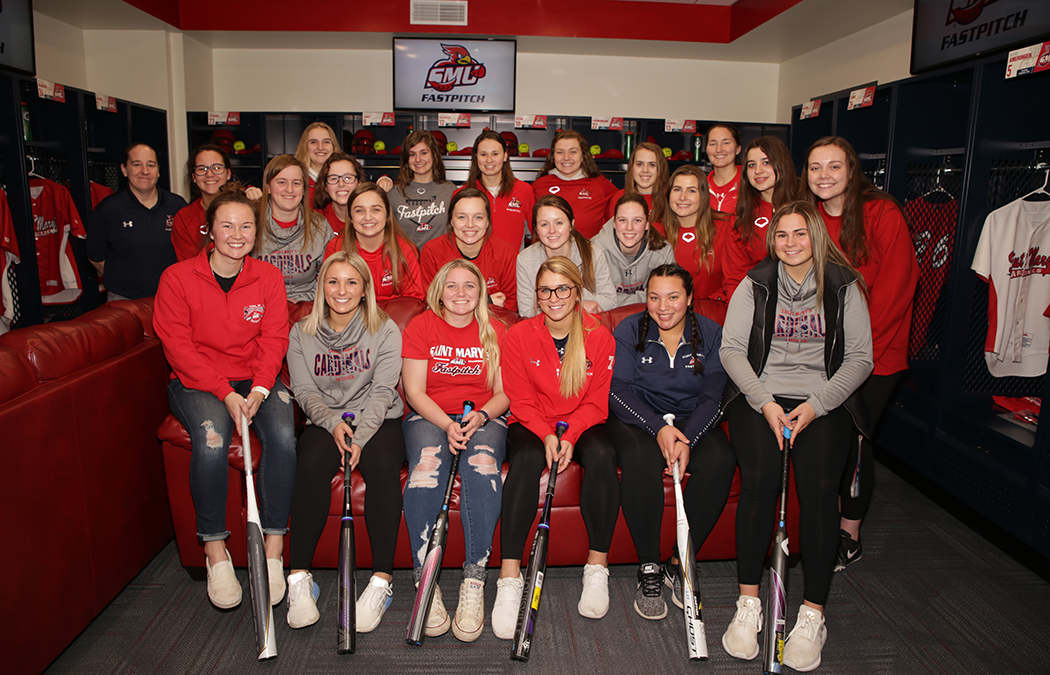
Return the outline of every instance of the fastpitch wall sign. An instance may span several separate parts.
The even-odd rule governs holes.
[[[511,112],[514,108],[516,42],[507,40],[419,39],[394,38],[394,103],[397,110],[425,110]]]
[[[917,0],[913,20],[911,72],[915,73],[962,59],[1014,46],[1022,46],[1034,43],[1037,39],[1050,33],[1050,3],[1046,0]]]

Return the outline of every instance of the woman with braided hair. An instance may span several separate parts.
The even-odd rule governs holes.
[[[621,473],[621,507],[641,561],[634,607],[637,613],[646,619],[662,619],[668,611],[661,592],[661,577],[673,589],[672,600],[681,608],[681,585],[676,565],[669,562],[660,574],[660,530],[664,508],[663,473],[670,472],[675,462],[693,473],[683,493],[694,543],[699,550],[720,516],[727,498],[737,462],[725,433],[717,426],[719,404],[727,377],[720,363],[721,329],[717,323],[692,311],[693,282],[688,270],[674,263],[659,266],[650,273],[646,288],[647,310],[623,320],[615,330],[616,354],[610,394],[610,413],[606,427],[614,444]],[[663,415],[675,414],[674,424],[665,423]]]

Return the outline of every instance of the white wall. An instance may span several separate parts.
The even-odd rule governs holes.
[[[34,35],[37,76],[42,79],[73,87],[86,89],[88,80],[85,58],[84,34],[82,30],[38,12],[34,12]]]
[[[806,102],[812,98],[876,80],[883,83],[910,77],[912,13],[910,10],[871,27],[780,64],[776,123],[790,123],[791,107]]]
[[[521,113],[670,118],[723,119],[771,123],[775,118],[778,65],[676,59],[518,53],[516,107]],[[271,50],[217,49],[213,52],[215,109],[241,111],[392,111],[392,58],[389,50]]]

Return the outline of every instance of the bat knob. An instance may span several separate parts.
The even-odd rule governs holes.
[[[556,424],[556,432],[563,434],[567,430],[569,426],[567,422],[563,421],[558,421]]]
[[[352,423],[355,419],[354,413],[350,412],[344,412],[341,417],[344,422],[348,424]]]
[[[787,427],[783,427],[782,432],[785,439],[790,439],[791,437],[791,429]]]
[[[664,415],[663,414],[663,419],[667,425],[673,425],[675,418],[674,414],[669,413]]]
[[[475,405],[473,401],[467,400],[463,400],[463,416],[465,416],[475,409]]]

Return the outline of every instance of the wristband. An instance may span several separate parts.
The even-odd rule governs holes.
[[[491,420],[489,414],[482,408],[480,408],[476,411],[479,413],[483,416],[485,421],[482,424],[482,426]]]
[[[251,391],[254,392],[258,392],[262,394],[264,401],[269,396],[270,390],[264,387],[260,386],[254,386]]]

